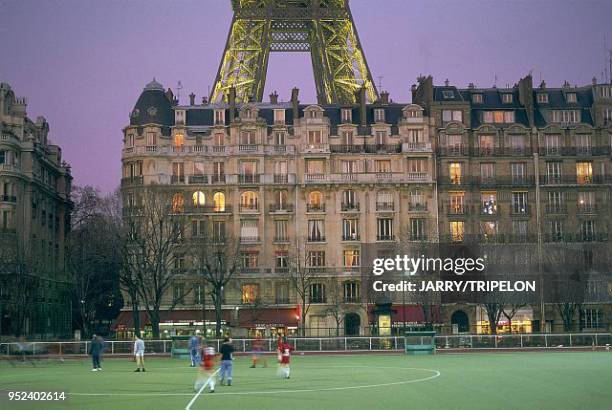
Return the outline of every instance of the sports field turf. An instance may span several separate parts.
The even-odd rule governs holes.
[[[291,380],[277,378],[275,358],[270,357],[269,368],[251,369],[249,357],[238,357],[235,362],[233,387],[219,386],[214,394],[204,393],[194,402],[193,409],[337,410],[348,409],[612,409],[612,352],[522,352],[518,353],[441,354],[434,356],[375,355],[329,356],[297,356],[293,358]],[[0,408],[35,409],[55,408],[60,409],[184,409],[194,395],[193,387],[196,371],[184,360],[147,357],[147,373],[133,373],[134,363],[126,359],[111,359],[103,361],[103,372],[90,372],[89,361],[42,362],[35,367],[23,364],[12,367],[6,362],[0,364]],[[62,404],[40,403],[31,405],[7,403],[6,390],[67,391],[69,397]]]

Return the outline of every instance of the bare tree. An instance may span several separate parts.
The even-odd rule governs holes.
[[[222,332],[221,324],[223,319],[222,314],[222,306],[224,302],[224,292],[228,284],[233,278],[238,270],[240,246],[239,241],[231,235],[224,232],[216,231],[209,223],[203,235],[196,237],[192,237],[190,241],[189,252],[193,262],[193,267],[206,286],[207,292],[211,297],[215,311],[215,333],[216,337],[222,337]],[[201,300],[205,300],[206,295],[204,293]]]
[[[32,291],[35,287],[35,279],[31,273],[35,268],[33,259],[15,232],[11,231],[0,231],[0,285],[2,297],[0,299],[0,314],[10,316],[10,329],[0,329],[4,333],[11,333],[17,338],[27,333],[26,324],[26,318],[30,316],[31,305],[28,301]]]
[[[160,311],[163,303],[168,300],[168,292],[176,281],[182,277],[185,272],[184,264],[187,247],[184,235],[186,218],[184,213],[182,196],[173,195],[167,191],[156,187],[151,187],[142,192],[142,204],[132,212],[126,214],[123,218],[126,232],[125,239],[125,269],[122,275],[124,286],[129,287],[134,286],[137,294],[137,300],[142,302],[151,322],[153,337],[159,337]],[[181,300],[173,298],[168,306],[171,311]]]
[[[110,212],[113,207],[105,202],[113,201],[113,194],[104,197],[94,188],[87,186],[73,188],[74,212],[76,216],[73,220],[74,224],[68,239],[68,264],[72,278],[73,301],[74,319],[85,337],[89,337],[94,331],[94,325],[102,320],[109,321],[115,317],[121,308],[123,303],[119,288],[119,273],[121,266],[121,253],[116,251],[121,247],[118,235],[119,227],[117,218]]]
[[[328,305],[325,311],[327,315],[331,316],[334,321],[336,336],[340,336],[340,330],[344,323],[347,305],[344,300],[343,288],[341,282],[334,280],[329,283],[329,290],[327,293],[327,299]]]
[[[301,310],[300,320],[301,326],[300,330],[303,338],[306,334],[306,317],[311,304],[311,294],[310,296],[311,287],[317,279],[317,269],[312,267],[308,258],[308,254],[302,241],[296,240],[296,246],[293,250],[289,252],[288,259],[289,270],[288,274],[291,285],[295,291],[300,304]]]

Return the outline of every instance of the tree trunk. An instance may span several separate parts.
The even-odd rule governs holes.
[[[222,301],[220,296],[218,296],[215,301],[215,322],[216,320],[215,329],[215,334],[217,338],[221,338],[222,336]]]
[[[156,306],[149,312],[149,318],[151,322],[152,331],[152,335],[154,339],[159,339],[160,335],[160,325],[159,327],[160,319],[160,315],[159,308],[160,307]]]
[[[134,327],[134,332],[136,336],[141,337],[141,329],[138,300],[133,295],[131,296],[132,302],[132,311]]]
[[[302,337],[306,337],[306,309],[305,311],[306,305],[303,301],[302,305],[301,320],[301,329]]]

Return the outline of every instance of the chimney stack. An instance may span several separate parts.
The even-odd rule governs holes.
[[[235,117],[236,103],[236,91],[235,87],[231,86],[229,90],[228,99],[229,107],[229,122],[231,123],[233,122]]]
[[[190,101],[190,105],[192,106],[195,105],[195,99],[196,95],[192,92],[189,96]]]
[[[202,101],[201,103],[202,105],[206,105],[208,102],[207,97],[205,96],[202,97]]]
[[[270,101],[270,103],[275,105],[278,104],[278,95],[276,91],[275,91],[269,95]]]
[[[363,128],[367,125],[366,110],[366,90],[365,85],[362,85],[358,92],[358,96],[360,113],[360,124]]]
[[[389,93],[386,91],[382,91],[380,94],[380,103],[383,104],[389,104]]]
[[[299,99],[298,101],[299,89],[297,88],[293,88],[292,91],[291,95],[291,99],[293,115],[294,123],[296,123],[299,118]]]

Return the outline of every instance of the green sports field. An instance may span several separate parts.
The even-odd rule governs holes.
[[[280,379],[276,375],[275,358],[270,357],[270,367],[251,369],[249,358],[240,356],[235,362],[233,387],[219,386],[214,394],[205,392],[196,399],[191,409],[263,409],[267,410],[388,409],[612,409],[612,352],[522,352],[515,353],[439,354],[435,356],[374,355],[328,356],[297,356],[293,358],[291,380]],[[154,358],[148,357],[146,373],[133,373],[134,364],[127,359],[112,359],[103,361],[103,372],[90,372],[89,361],[43,362],[34,366],[22,364],[12,367],[6,362],[0,364],[0,408],[15,409],[37,408],[80,409],[184,409],[194,396],[193,385],[196,372],[185,360]],[[67,391],[67,400],[61,404],[43,403],[16,405],[7,401],[6,392],[15,390]]]

